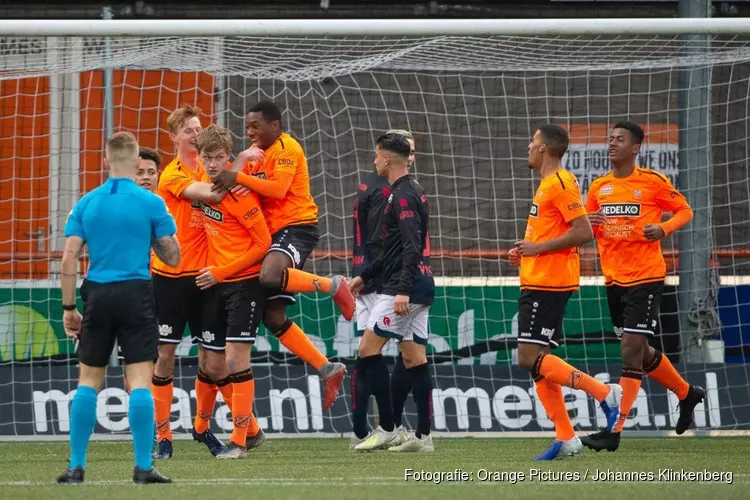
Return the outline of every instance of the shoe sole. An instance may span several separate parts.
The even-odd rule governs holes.
[[[602,447],[600,448],[582,441],[582,444],[587,448],[597,452],[597,453],[604,450],[611,452],[617,451],[616,450],[620,447],[618,446],[613,448],[608,446],[606,447]]]
[[[336,400],[343,380],[346,373],[346,369],[342,369],[341,371],[324,380],[324,399],[323,410],[329,410]]]

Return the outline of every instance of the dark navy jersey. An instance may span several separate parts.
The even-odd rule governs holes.
[[[390,187],[386,179],[374,172],[366,178],[364,183],[360,184],[355,201],[354,214],[354,235],[352,269],[352,277],[360,276],[364,269],[374,261],[382,244],[384,215],[385,209],[390,193]],[[376,289],[376,279],[368,279],[362,294],[373,293]]]
[[[361,274],[363,279],[377,278],[378,291],[387,295],[409,295],[411,303],[431,305],[434,299],[435,287],[430,264],[429,213],[427,198],[421,186],[410,176],[404,176],[392,184],[390,195],[385,207],[384,224],[385,235],[381,242],[381,247],[377,257]]]

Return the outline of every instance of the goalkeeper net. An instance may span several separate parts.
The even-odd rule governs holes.
[[[429,343],[434,379],[434,430],[451,432],[544,431],[552,429],[526,372],[516,367],[518,272],[504,259],[507,251],[524,233],[531,197],[538,182],[527,167],[527,145],[537,125],[552,122],[569,128],[572,143],[563,165],[578,177],[584,196],[592,179],[608,171],[607,128],[623,118],[641,124],[648,135],[637,163],[666,174],[696,207],[696,219],[685,231],[662,242],[670,271],[654,346],[668,354],[689,381],[706,387],[708,398],[694,413],[698,430],[750,430],[750,377],[746,362],[750,334],[744,322],[750,314],[750,184],[748,180],[748,110],[750,106],[750,42],[743,36],[539,36],[154,37],[124,38],[80,37],[0,38],[0,204],[0,436],[66,435],[69,403],[76,383],[75,347],[63,333],[58,270],[65,218],[76,201],[107,178],[101,162],[108,123],[136,134],[141,145],[156,148],[168,160],[175,154],[166,129],[166,116],[180,104],[196,104],[208,114],[204,121],[225,124],[235,136],[235,153],[249,146],[244,130],[244,111],[259,100],[274,100],[283,110],[283,127],[303,143],[309,162],[312,192],[319,207],[322,238],[308,268],[319,275],[349,272],[354,196],[361,181],[372,169],[374,139],[389,128],[405,128],[416,136],[415,175],[430,197],[433,270],[437,284],[436,300],[430,311]],[[330,412],[322,412],[319,378],[281,347],[273,335],[261,335],[253,351],[257,416],[268,433],[345,433],[351,429],[348,388]],[[619,342],[614,334],[593,246],[582,249],[582,286],[568,304],[561,357],[604,380],[616,382],[619,375]],[[290,314],[328,357],[352,361],[357,353],[357,326],[340,318],[327,296],[301,295]],[[658,433],[675,428],[678,398],[646,378],[626,428]],[[178,348],[172,425],[175,432],[190,432],[194,410],[195,349],[186,338]],[[100,400],[97,432],[111,435],[127,432],[127,399],[117,365],[112,367]],[[575,426],[588,431],[603,423],[602,416],[582,391],[565,389]],[[220,431],[232,428],[226,405],[218,404],[213,425]],[[695,111],[705,113],[703,122],[682,118]],[[409,400],[405,417],[413,424],[416,410]],[[705,143],[686,143],[684,137],[705,137]],[[707,165],[695,160],[695,151],[707,154]],[[385,354],[395,356],[397,346],[388,344]]]

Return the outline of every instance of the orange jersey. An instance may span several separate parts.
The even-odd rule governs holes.
[[[219,282],[229,282],[245,280],[259,275],[262,259],[271,243],[270,235],[257,196],[253,193],[243,196],[235,196],[229,192],[218,205],[202,203],[205,220],[205,230],[208,242],[208,266],[215,266],[213,273]],[[206,183],[211,181],[206,178]]]
[[[603,273],[607,285],[629,286],[665,280],[666,266],[659,241],[648,241],[642,232],[646,224],[660,224],[663,211],[676,212],[690,208],[684,196],[676,190],[667,177],[649,169],[636,167],[632,174],[625,178],[616,178],[612,172],[598,178],[592,182],[585,206],[590,213],[602,209],[607,218],[607,223],[594,228]],[[665,235],[671,232],[665,229]]]
[[[524,239],[533,242],[543,242],[555,239],[566,233],[572,226],[571,221],[586,214],[577,180],[574,175],[564,169],[558,171],[542,179],[533,199]],[[574,291],[579,288],[580,276],[580,264],[578,248],[570,248],[521,258],[520,269],[520,280],[522,289],[553,291]]]
[[[200,202],[195,202],[182,197],[184,190],[193,183],[201,179],[202,172],[200,166],[196,173],[180,164],[179,159],[175,159],[164,168],[159,180],[157,192],[165,201],[168,209],[174,218],[177,226],[177,237],[179,241],[181,250],[181,261],[177,267],[171,267],[161,261],[158,257],[154,256],[152,266],[152,273],[168,277],[193,276],[198,274],[199,270],[206,267],[208,249],[204,227],[204,217]]]
[[[269,228],[272,234],[287,226],[318,223],[318,208],[310,192],[310,180],[306,157],[300,143],[284,132],[265,152],[265,161],[249,165],[248,171],[251,175],[261,179],[274,180],[279,172],[292,175],[292,180],[288,190],[281,199],[260,195],[262,210]]]

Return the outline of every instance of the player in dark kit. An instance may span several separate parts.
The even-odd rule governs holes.
[[[85,195],[72,210],[65,227],[66,242],[61,267],[61,279],[64,316],[63,323],[67,335],[78,339],[79,379],[70,414],[70,459],[68,469],[57,479],[58,483],[73,484],[83,483],[87,447],[96,423],[97,393],[103,384],[109,359],[116,340],[122,350],[130,392],[128,418],[133,437],[135,460],[133,480],[136,484],[172,482],[154,469],[151,451],[154,428],[154,402],[149,388],[158,351],[159,332],[149,269],[149,251],[151,247],[165,263],[176,267],[180,261],[180,247],[175,235],[177,227],[163,200],[135,183],[136,168],[139,163],[137,141],[132,134],[120,131],[107,140],[105,165],[110,168],[110,177],[103,185]],[[88,246],[90,268],[80,291],[84,304],[83,316],[78,312],[75,302],[77,272],[79,255],[84,244]]]
[[[381,176],[376,171],[371,173],[359,187],[355,201],[354,216],[352,276],[357,278],[375,260],[382,243],[382,229],[385,209],[390,193],[390,186],[386,178]],[[408,433],[401,423],[404,405],[411,388],[410,378],[400,355],[394,367],[390,382],[393,405],[393,416],[395,432],[399,437],[392,442],[393,447],[402,444],[408,440]],[[357,374],[356,368],[352,375],[352,403],[353,435],[350,441],[350,449],[363,442],[369,432],[367,423],[369,398],[372,391]],[[363,334],[370,317],[380,296],[377,292],[375,280],[371,279],[366,282],[363,290],[356,298],[356,319],[359,336]],[[410,145],[410,155],[406,167],[411,168],[414,160],[415,142],[411,132],[400,129],[387,132],[402,135]]]
[[[391,190],[385,209],[385,237],[377,257],[350,285],[351,292],[358,294],[362,292],[367,281],[375,277],[380,296],[374,307],[359,346],[359,358],[356,366],[358,378],[363,379],[364,384],[370,384],[377,401],[381,417],[380,424],[365,440],[354,448],[359,451],[389,448],[398,437],[395,433],[387,367],[381,353],[384,345],[391,338],[397,339],[411,378],[411,385],[418,412],[418,425],[416,434],[399,446],[391,447],[390,451],[413,452],[425,452],[434,451],[430,430],[430,406],[432,383],[426,353],[429,308],[434,299],[435,286],[430,265],[429,214],[427,199],[423,189],[408,173],[408,163],[411,147],[405,136],[391,133],[382,135],[377,141],[375,165],[379,175],[387,177]]]

